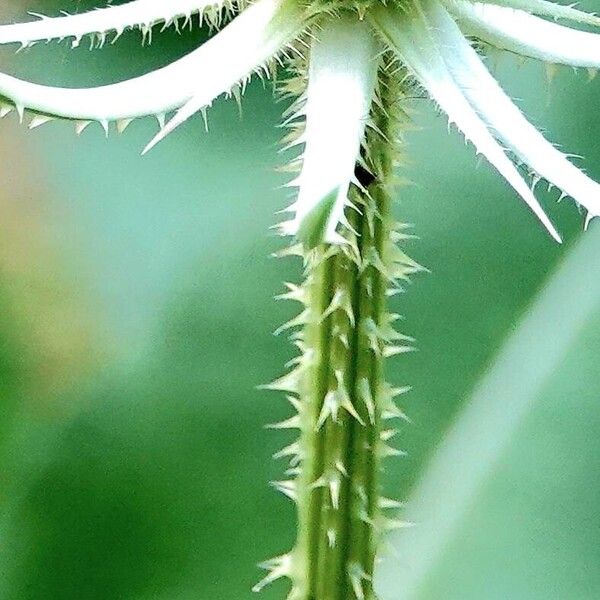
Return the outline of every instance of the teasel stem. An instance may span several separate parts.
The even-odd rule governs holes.
[[[289,600],[374,600],[372,585],[376,551],[383,531],[403,523],[385,517],[382,508],[397,508],[399,504],[381,497],[379,476],[383,457],[402,454],[387,443],[395,431],[385,427],[386,419],[405,416],[392,399],[402,388],[393,389],[384,379],[384,359],[411,350],[410,339],[394,330],[392,324],[397,317],[386,310],[390,288],[396,290],[419,266],[396,247],[396,242],[407,237],[404,226],[394,224],[391,213],[394,162],[399,155],[399,129],[404,124],[397,104],[399,81],[383,66],[360,161],[356,171],[358,185],[351,188],[350,201],[357,209],[346,208],[348,225],[344,232],[348,244],[324,245],[302,252],[306,281],[299,287],[291,286],[285,297],[302,302],[303,311],[286,325],[303,327],[291,336],[302,352],[293,371],[268,387],[285,391],[298,414],[274,427],[300,429],[300,439],[277,454],[290,458],[289,480],[274,483],[276,487],[294,500],[298,507],[298,536],[295,548],[289,554],[264,564],[270,571],[263,583],[285,575],[293,581]]]

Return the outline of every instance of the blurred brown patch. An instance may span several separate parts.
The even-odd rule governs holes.
[[[61,222],[60,216],[51,213],[57,209],[43,188],[43,182],[36,175],[34,161],[27,160],[27,150],[22,141],[23,129],[20,135],[7,135],[6,129],[14,129],[6,126],[0,141],[0,284],[11,315],[11,335],[17,339],[24,352],[19,362],[23,368],[25,396],[39,400],[54,398],[71,387],[97,363],[95,325],[88,300],[77,279],[76,268],[62,243],[65,232],[54,224]]]
[[[0,343],[9,338],[16,343],[19,396],[29,400],[34,409],[53,412],[66,410],[66,392],[71,389],[99,364],[99,337],[94,334],[97,329],[91,298],[85,294],[86,285],[78,271],[77,256],[72,256],[77,247],[69,238],[72,230],[68,225],[68,215],[60,215],[60,206],[45,189],[43,168],[38,168],[38,158],[31,155],[32,145],[27,138],[28,132],[25,126],[16,126],[16,119],[13,115],[1,121],[0,150],[0,292],[4,314],[0,324]],[[5,22],[23,11],[13,2],[5,1],[0,8],[0,21]],[[67,227],[61,228],[61,222],[67,222]]]

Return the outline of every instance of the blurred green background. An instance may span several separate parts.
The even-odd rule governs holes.
[[[268,230],[288,198],[281,186],[278,121],[285,104],[274,102],[272,90],[254,82],[244,98],[242,119],[233,101],[218,101],[210,111],[208,134],[196,117],[141,160],[139,152],[157,127],[152,118],[134,123],[122,137],[92,125],[78,140],[68,123],[54,123],[29,133],[12,115],[0,123],[0,598],[8,600],[243,600],[260,576],[257,562],[287,550],[294,540],[294,509],[267,486],[283,469],[269,457],[287,440],[285,434],[264,431],[264,425],[288,414],[284,398],[255,389],[280,374],[294,351],[284,339],[271,334],[295,309],[273,299],[286,281],[299,279],[299,264],[269,257],[283,242]],[[600,599],[600,296],[581,294],[599,279],[595,261],[578,259],[582,218],[571,201],[556,203],[556,192],[538,194],[565,237],[562,247],[554,244],[525,207],[485,163],[476,168],[474,154],[427,102],[416,100],[418,130],[409,136],[407,176],[415,183],[398,191],[397,217],[412,224],[418,237],[407,248],[432,273],[418,276],[393,307],[405,317],[404,331],[417,339],[418,352],[390,361],[389,379],[413,387],[403,406],[414,422],[401,428],[401,444],[409,456],[386,464],[387,495],[408,499],[444,450],[445,435],[461,421],[477,385],[493,368],[506,341],[513,335],[528,367],[507,373],[508,388],[527,389],[529,374],[541,369],[546,350],[564,339],[554,332],[564,316],[581,308],[582,317],[551,372],[546,372],[496,457],[482,466],[483,476],[441,549],[421,546],[429,566],[411,592],[404,583],[411,547],[386,554],[381,585],[383,599]],[[600,82],[562,68],[550,84],[542,67],[505,57],[490,60],[501,81],[531,117],[567,150],[584,155],[587,172],[600,179]],[[125,35],[118,45],[100,50],[68,50],[64,43],[38,47],[16,55],[13,47],[0,50],[3,70],[44,83],[90,85],[120,79],[166,63],[198,43],[204,34],[169,32],[144,49],[136,32]],[[568,289],[550,317],[519,337],[522,321],[563,262],[578,275],[581,288]],[[68,1],[13,1],[0,6],[2,20],[25,18],[26,9],[56,14]],[[460,440],[466,468],[479,456],[479,446],[466,435]],[[587,256],[600,258],[600,226],[591,224]],[[265,600],[285,597],[284,582],[262,592]],[[463,480],[459,478],[438,480],[440,495]],[[492,439],[503,427],[480,422]],[[511,420],[511,403],[496,418]]]

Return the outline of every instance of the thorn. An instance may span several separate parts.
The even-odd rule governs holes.
[[[380,435],[380,439],[383,441],[387,441],[393,438],[398,433],[396,429],[389,429],[385,430],[382,430],[379,435]]]
[[[308,308],[303,310],[300,314],[283,324],[278,328],[274,332],[275,337],[276,336],[289,329],[296,327],[305,325],[309,321],[311,312]]]
[[[263,389],[275,391],[279,391],[297,393],[299,386],[299,368],[297,368],[278,379],[268,384],[258,386],[258,389]]]
[[[239,86],[234,86],[231,92],[234,98],[238,108],[238,112],[240,119],[241,119],[243,115],[242,106],[242,91]]]
[[[352,328],[355,323],[351,299],[346,290],[342,288],[338,288],[335,292],[329,305],[321,316],[321,322],[323,321],[338,309],[342,309],[346,315]]]
[[[412,522],[395,519],[390,519],[384,518],[381,522],[380,527],[385,531],[389,531],[412,527],[416,525]]]
[[[341,484],[339,476],[331,476],[330,480],[328,485],[332,506],[334,510],[339,510],[340,490]]]
[[[266,428],[271,429],[301,429],[301,420],[299,415],[294,415],[288,419],[275,423],[266,425]]]
[[[397,355],[415,351],[415,348],[410,346],[385,346],[383,350],[383,358],[389,358]]]
[[[412,390],[412,386],[404,386],[400,387],[394,387],[396,388],[389,387],[387,391],[388,395],[389,393],[389,398],[393,399],[394,398],[407,393],[411,391]]]
[[[287,246],[280,250],[273,253],[272,256],[275,258],[282,258],[290,256],[304,257],[304,252],[301,244],[293,244]]]
[[[121,119],[117,121],[117,130],[119,134],[122,134],[132,122],[135,119],[129,118],[125,119]]]
[[[91,124],[91,121],[87,120],[84,120],[80,121],[76,121],[75,124],[75,129],[77,136],[81,135],[84,130]]]
[[[54,120],[54,117],[49,116],[45,115],[36,115],[32,120],[29,125],[29,129],[32,130],[44,124]]]
[[[340,461],[342,460],[337,460],[335,463],[335,467],[344,477],[348,477],[348,473],[346,468],[342,462]]]
[[[336,545],[336,531],[333,529],[328,529],[327,532],[328,544],[330,548],[334,548]]]
[[[584,231],[588,231],[587,230],[592,219],[596,217],[598,215],[593,214],[592,212],[588,211],[585,218],[584,227]]]
[[[297,442],[293,442],[293,443],[285,447],[279,451],[274,454],[273,457],[275,459],[290,457],[294,458],[299,456],[300,450],[300,444]]]
[[[297,301],[303,304],[307,303],[306,302],[306,293],[304,289],[300,286],[291,283],[285,282],[284,284],[288,289],[288,291],[282,294],[275,296],[275,300],[290,300]]]
[[[328,418],[331,417],[335,423],[337,421],[339,405],[336,391],[328,391],[324,397],[323,404],[320,414],[315,427],[317,431],[320,430]]]
[[[275,558],[260,564],[259,567],[270,572],[258,583],[252,588],[252,592],[260,592],[264,587],[283,577],[289,577],[292,569],[292,559],[291,555],[287,554]]]
[[[208,119],[207,112],[207,107],[205,107],[200,109],[200,111],[203,121],[206,133],[207,132],[209,131]]]
[[[356,600],[365,600],[365,593],[363,585],[363,582],[370,581],[370,578],[359,563],[352,563],[348,565],[348,574]]]
[[[0,105],[0,118],[3,118],[9,114],[14,110],[14,106],[5,104],[1,104],[3,105]]]
[[[296,480],[284,480],[282,481],[272,481],[271,484],[275,489],[283,494],[295,502],[297,499]]]
[[[333,472],[323,474],[309,486],[311,490],[328,487],[332,507],[335,511],[339,509],[340,501],[340,497],[341,479],[340,474],[336,471],[331,471]]]
[[[378,453],[381,458],[394,457],[400,457],[408,455],[406,452],[395,448],[386,444],[379,444]]]
[[[396,500],[384,497],[379,498],[379,507],[384,510],[387,509],[399,509],[403,507],[404,503]]]
[[[382,412],[382,419],[387,420],[398,418],[408,423],[412,423],[412,420],[390,399],[387,405]]]
[[[302,402],[297,398],[293,396],[287,394],[286,398],[291,405],[295,408],[298,413],[300,413],[302,409]]]
[[[375,423],[375,405],[373,397],[371,393],[370,383],[367,378],[361,378],[358,385],[358,390],[361,397],[366,407],[369,416],[369,420],[371,424]]]

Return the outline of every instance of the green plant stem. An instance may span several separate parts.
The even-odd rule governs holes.
[[[348,233],[349,246],[317,248],[306,254],[307,276],[304,288],[309,299],[307,319],[303,336],[305,362],[300,384],[303,415],[300,443],[304,459],[298,481],[298,543],[294,553],[295,577],[294,598],[301,600],[360,600],[373,598],[372,577],[381,521],[379,502],[379,469],[386,448],[381,438],[386,386],[383,380],[383,365],[387,344],[385,333],[388,322],[386,310],[386,292],[392,276],[390,199],[388,181],[392,171],[389,144],[378,134],[370,136],[369,152],[365,157],[375,178],[366,191],[355,189],[352,200],[360,207],[360,211],[347,211],[351,226],[358,234]],[[388,114],[375,113],[379,132],[389,132]]]
[[[276,483],[278,487],[298,503],[298,538],[292,553],[265,564],[270,571],[263,584],[285,575],[294,583],[288,600],[375,600],[372,583],[377,546],[382,533],[393,520],[383,518],[379,476],[382,458],[399,453],[386,444],[392,431],[384,428],[385,419],[403,416],[393,401],[394,392],[384,379],[384,362],[387,357],[407,350],[404,337],[392,328],[394,317],[387,312],[387,292],[419,267],[396,247],[396,242],[406,236],[392,223],[390,194],[393,159],[398,147],[389,140],[397,139],[398,113],[384,112],[377,107],[386,105],[384,95],[398,95],[398,89],[390,91],[391,78],[385,72],[380,75],[379,93],[382,102],[374,103],[371,118],[373,126],[367,133],[363,155],[364,167],[356,167],[361,185],[352,188],[350,200],[359,210],[347,209],[348,226],[344,234],[349,243],[335,246],[320,245],[303,253],[305,282],[284,296],[303,303],[302,313],[288,323],[288,327],[303,326],[291,336],[302,352],[292,372],[269,387],[288,392],[298,415],[278,426],[300,428],[300,439],[279,455],[291,457],[288,474],[296,479]]]
[[[377,193],[368,199],[363,198],[362,215],[352,215],[353,224],[360,232],[354,248],[318,248],[308,258],[308,274],[305,288],[310,298],[308,320],[304,333],[306,366],[302,374],[301,401],[305,403],[300,444],[304,455],[298,483],[299,541],[294,558],[302,578],[297,584],[302,600],[347,600],[371,597],[371,584],[379,518],[377,472],[380,460],[381,409],[379,399],[382,389],[384,342],[378,332],[383,329],[386,285],[384,274],[370,262],[380,255],[377,242],[388,237],[389,217],[389,200],[386,194]]]

